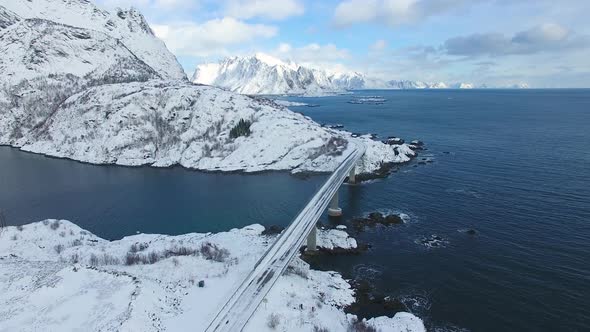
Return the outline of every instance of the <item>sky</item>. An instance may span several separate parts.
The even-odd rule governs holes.
[[[157,36],[161,38],[176,56],[190,77],[198,64],[217,61],[228,56],[244,56],[260,52],[316,68],[357,71],[376,78],[391,80],[415,80],[431,82],[486,84],[490,86],[507,86],[524,83],[532,87],[590,87],[590,0],[326,0],[322,1],[302,0],[96,0],[101,7],[109,8],[134,6],[144,14]]]

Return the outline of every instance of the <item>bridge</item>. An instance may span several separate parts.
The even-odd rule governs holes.
[[[226,302],[222,306],[205,331],[210,332],[229,332],[242,331],[257,308],[292,260],[298,253],[307,238],[307,250],[316,251],[317,222],[327,207],[329,216],[340,216],[342,212],[338,205],[338,190],[348,175],[350,184],[355,182],[355,167],[359,160],[364,154],[366,149],[365,145],[349,142],[349,144],[355,144],[355,149],[347,155],[343,161],[285,230],[279,236],[276,241],[272,244],[255,265],[253,269],[244,279]]]

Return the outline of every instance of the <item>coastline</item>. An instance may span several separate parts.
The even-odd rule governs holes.
[[[240,276],[247,272],[274,239],[275,235],[261,235],[265,228],[259,224],[219,233],[193,233],[176,236],[153,234],[138,234],[114,241],[104,240],[66,220],[46,220],[22,226],[7,226],[0,235],[0,265],[6,274],[0,278],[0,301],[8,311],[0,310],[0,320],[6,327],[29,326],[50,330],[53,326],[104,329],[157,331],[162,329],[183,330],[204,324]],[[278,317],[279,323],[289,330],[314,331],[315,327],[346,328],[352,324],[359,324],[356,316],[345,313],[343,308],[354,303],[354,291],[349,283],[337,272],[323,272],[310,269],[308,264],[297,258],[268,295],[244,330],[251,331],[274,330],[268,326],[269,317]],[[424,331],[422,320],[408,313],[399,313],[392,317],[379,317],[361,321],[382,331]],[[331,248],[356,248],[356,241],[340,230],[320,230],[318,243]],[[245,246],[250,249],[246,252],[239,249]]]

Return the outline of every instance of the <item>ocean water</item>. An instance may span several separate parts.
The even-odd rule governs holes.
[[[411,218],[405,225],[391,227],[378,227],[354,235],[362,242],[371,244],[371,249],[362,255],[321,258],[317,267],[341,271],[346,277],[370,279],[377,293],[404,299],[410,310],[425,320],[430,330],[515,331],[590,331],[590,90],[434,90],[430,91],[365,91],[334,97],[288,99],[314,104],[319,107],[291,107],[319,122],[344,125],[348,131],[423,140],[428,148],[418,158],[433,158],[435,163],[420,165],[415,161],[402,167],[389,178],[354,186],[343,186],[340,197],[344,215],[343,221],[377,210],[405,213]],[[4,146],[0,150],[0,208],[5,209],[10,224],[20,224],[51,217],[69,219],[101,236],[112,239],[140,232],[176,234],[194,231],[219,231],[254,223],[287,225],[326,177],[314,176],[304,180],[280,172],[254,175],[199,173],[178,168],[166,169],[96,166],[32,155]],[[350,104],[351,98],[363,96],[383,96],[387,100],[380,105]],[[419,239],[436,235],[444,239],[442,247],[428,248]],[[370,305],[361,314],[367,317],[384,313],[380,309]],[[463,229],[476,229],[477,236],[466,235]]]
[[[90,165],[69,160],[52,158],[23,152],[10,147],[0,147],[0,207],[11,225],[24,224],[49,218],[66,219],[104,238],[113,240],[137,233],[182,234],[193,232],[219,232],[256,223],[264,225],[287,225],[325,180],[326,176],[314,176],[304,180],[282,173],[275,172],[262,175],[225,174],[196,172],[178,167],[170,168],[105,166]]]
[[[323,123],[341,123],[348,131],[423,140],[429,149],[420,154],[435,159],[433,164],[404,167],[387,179],[369,185],[349,186],[341,193],[345,218],[381,209],[407,213],[412,219],[401,227],[379,228],[360,234],[358,239],[373,246],[368,253],[358,256],[331,258],[321,261],[324,268],[342,271],[351,277],[372,279],[379,293],[405,299],[412,310],[425,319],[432,329],[486,331],[589,331],[590,324],[590,90],[444,90],[440,91],[362,91],[354,95],[378,95],[388,99],[383,105],[355,105],[346,103],[355,96],[293,99],[321,106],[293,108]],[[429,248],[415,241],[434,234],[442,237],[448,243],[439,248]],[[475,237],[459,231],[472,228],[478,231]],[[374,308],[367,308],[366,316],[375,315]]]

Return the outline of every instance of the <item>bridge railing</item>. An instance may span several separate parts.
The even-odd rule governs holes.
[[[327,207],[332,197],[336,194],[346,177],[365,153],[366,147],[362,144],[348,141],[356,147],[347,156],[285,230],[279,235],[277,239],[267,250],[256,264],[251,272],[247,275],[227,301],[222,306],[205,331],[210,332],[220,332],[225,331],[232,332],[241,331],[245,326],[264,298],[284,271],[292,259],[296,256],[307,237]]]

